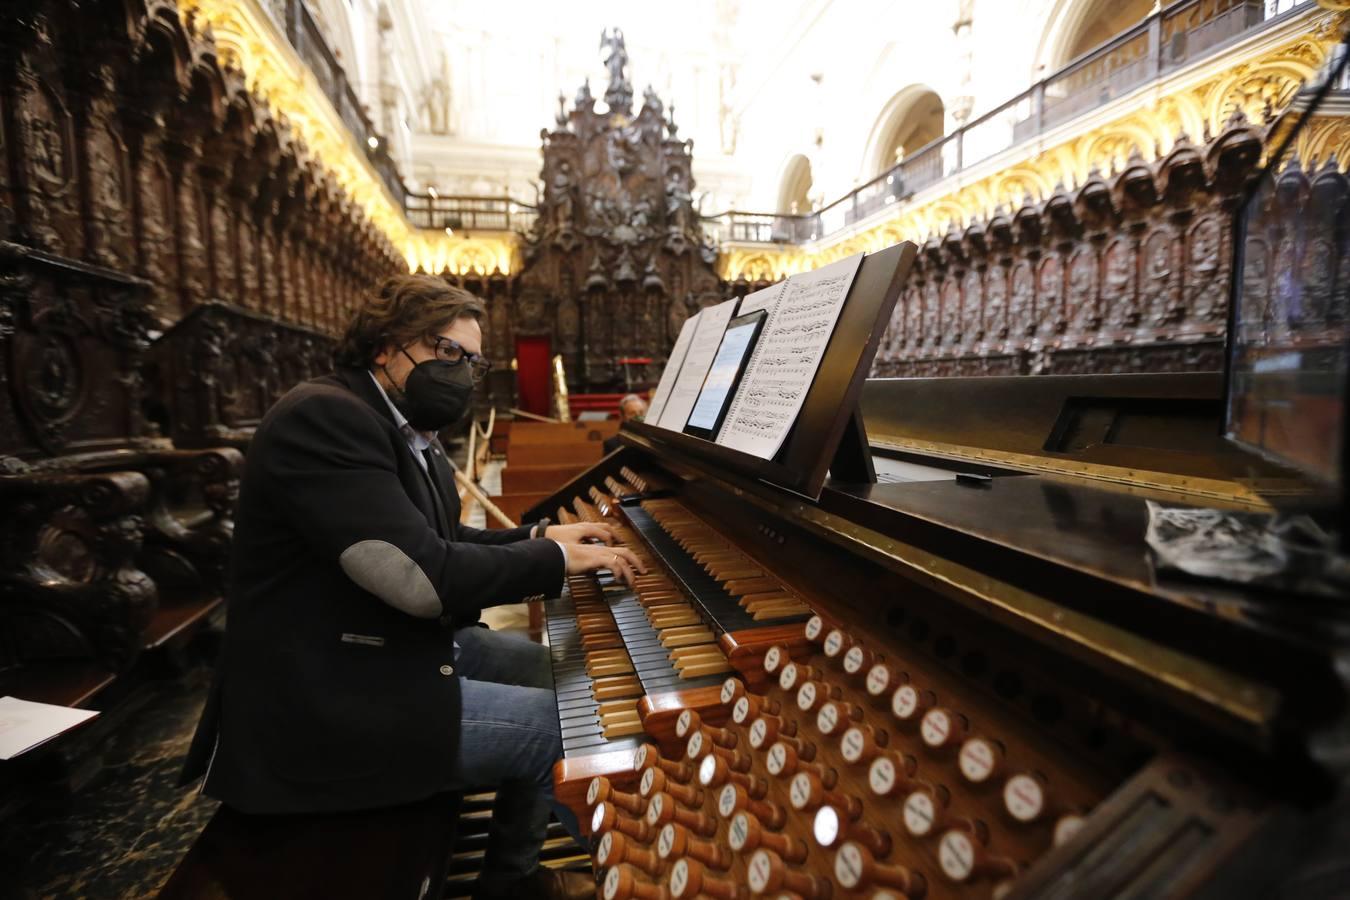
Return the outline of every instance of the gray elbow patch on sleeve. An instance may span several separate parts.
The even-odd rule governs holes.
[[[421,618],[436,618],[442,614],[442,604],[432,583],[426,574],[406,553],[388,542],[379,540],[365,540],[351,545],[340,554],[339,563],[346,575],[359,586],[400,611]]]

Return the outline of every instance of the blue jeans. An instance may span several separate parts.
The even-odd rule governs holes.
[[[471,626],[454,633],[459,649],[456,659],[462,698],[462,715],[456,783],[449,787],[454,790],[493,788],[497,790],[480,884],[500,884],[529,876],[538,866],[540,849],[546,835],[550,809],[581,846],[586,846],[573,812],[553,799],[552,767],[562,754],[557,706],[548,648],[517,634],[499,633]]]

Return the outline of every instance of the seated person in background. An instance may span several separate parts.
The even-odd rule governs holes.
[[[309,813],[395,806],[447,791],[494,787],[497,792],[479,897],[572,897],[594,895],[592,879],[538,867],[551,806],[578,840],[577,822],[566,808],[552,803],[552,767],[562,752],[548,649],[519,636],[493,633],[477,625],[481,608],[560,592],[564,575],[609,570],[630,584],[641,563],[601,524],[552,525],[547,520],[510,530],[480,530],[461,525],[452,469],[435,434],[469,414],[475,383],[488,366],[481,355],[483,306],[473,295],[432,276],[392,277],[355,313],[338,348],[336,373],[297,385],[268,411],[250,444],[236,517],[228,589],[229,617],[215,680],[186,764],[185,779],[205,775],[204,792],[247,814]]]
[[[639,422],[643,421],[648,408],[647,402],[639,395],[630,393],[624,396],[619,403],[620,422],[635,421]],[[619,449],[621,445],[617,435],[603,440],[603,452],[607,455]]]

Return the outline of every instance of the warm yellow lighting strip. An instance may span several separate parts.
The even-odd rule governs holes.
[[[486,236],[478,232],[472,237],[450,236],[418,228],[403,245],[410,269],[433,273],[448,272],[461,275],[472,273],[490,276],[496,269],[507,275],[513,271],[516,246],[514,236],[509,232],[496,232]]]

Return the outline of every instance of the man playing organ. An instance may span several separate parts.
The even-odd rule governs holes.
[[[609,570],[628,584],[644,567],[604,524],[551,525],[547,519],[510,530],[481,530],[461,525],[452,469],[435,434],[469,414],[475,384],[488,366],[481,354],[483,305],[467,292],[427,275],[391,277],[354,315],[337,350],[335,374],[302,383],[276,403],[260,424],[249,450],[235,525],[225,646],[184,774],[205,777],[204,792],[248,814],[283,814],[365,809],[408,803],[441,792],[493,786],[498,793],[478,896],[574,897],[593,892],[590,879],[538,867],[550,810],[579,838],[575,816],[552,800],[552,767],[562,752],[548,648],[479,626],[480,609],[537,595],[557,596],[565,575]]]

